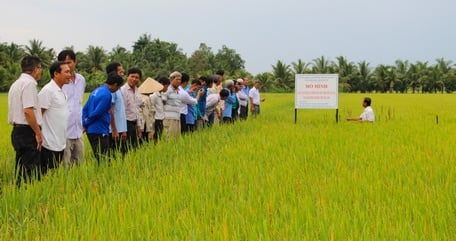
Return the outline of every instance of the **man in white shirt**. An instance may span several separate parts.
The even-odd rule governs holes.
[[[69,83],[71,76],[70,68],[64,61],[54,62],[50,67],[50,74],[52,79],[41,90],[38,95],[39,102],[41,109],[43,119],[42,128],[43,143],[41,153],[41,170],[44,175],[48,170],[58,167],[62,160],[66,143],[66,135],[68,123],[68,118],[69,114],[66,96],[62,89],[62,85]]]
[[[347,118],[347,121],[353,121],[370,122],[374,122],[375,120],[375,115],[373,110],[371,107],[371,100],[369,97],[365,97],[363,101],[363,105],[364,109],[363,113],[358,117],[351,117]]]
[[[195,91],[197,86],[193,86],[187,89],[186,88],[188,84],[190,76],[186,73],[181,73],[181,83],[179,87],[179,93],[181,102],[180,111],[180,119],[181,131],[180,129],[181,134],[184,134],[190,131],[190,130],[187,125],[186,120],[186,116],[188,113],[188,105],[196,105],[200,97],[203,93],[201,89],[199,89],[198,94],[196,98],[190,95],[189,93],[191,93]]]
[[[40,154],[42,143],[42,135],[40,127],[42,120],[41,111],[39,110],[38,93],[36,88],[37,82],[42,77],[42,68],[41,61],[38,57],[32,56],[27,56],[22,59],[21,64],[22,73],[18,79],[11,85],[8,95],[8,123],[14,126],[11,135],[12,144],[16,153],[15,160],[15,168],[17,179],[16,183],[19,187],[22,181],[29,182],[35,177],[39,178]]]
[[[164,105],[162,97],[162,93],[166,92],[170,83],[169,79],[168,78],[163,76],[158,79],[158,82],[163,85],[163,89],[161,91],[153,93],[150,97],[155,109],[155,113],[154,132],[154,140],[155,144],[157,143],[160,138],[161,140],[161,136],[163,132],[163,121],[165,116],[164,113]]]
[[[251,103],[251,108],[252,116],[256,116],[256,115],[260,114],[260,102],[264,102],[266,100],[260,98],[260,91],[259,93],[260,86],[260,82],[257,80],[256,80],[253,87],[250,89],[249,94],[249,103]]]

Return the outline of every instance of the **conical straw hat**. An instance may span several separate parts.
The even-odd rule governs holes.
[[[138,89],[141,94],[150,94],[156,92],[158,92],[162,90],[164,86],[152,78],[148,77],[139,87]]]

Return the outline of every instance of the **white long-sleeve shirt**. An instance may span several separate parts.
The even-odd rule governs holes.
[[[181,101],[180,112],[180,114],[188,115],[188,109],[187,105],[195,105],[197,102],[196,98],[193,97],[186,91],[180,86],[179,87],[179,93]]]

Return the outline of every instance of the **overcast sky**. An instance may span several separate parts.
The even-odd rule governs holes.
[[[60,1],[54,0],[0,0],[1,5],[0,22],[0,42],[15,43],[25,45],[32,39],[42,40],[44,46],[55,49],[58,53],[64,46],[74,46],[76,51],[85,51],[89,45],[102,46],[107,52],[118,44],[132,51],[131,45],[144,33],[150,34],[152,38],[176,43],[189,57],[203,41],[215,52],[223,45],[236,50],[246,62],[245,66],[248,71],[254,74],[273,70],[271,66],[280,60],[288,64],[299,59],[308,62],[321,56],[334,60],[338,56],[345,56],[349,61],[358,62],[366,59],[373,67],[379,64],[394,64],[394,60],[429,61],[432,65],[438,57],[456,61],[456,0],[252,0],[113,0],[109,1],[91,0]]]

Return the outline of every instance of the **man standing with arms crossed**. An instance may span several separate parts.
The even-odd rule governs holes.
[[[40,154],[42,142],[42,136],[40,127],[42,120],[41,112],[38,101],[38,93],[36,88],[37,82],[41,77],[42,73],[42,68],[41,61],[38,57],[32,56],[27,56],[22,59],[21,64],[22,73],[18,79],[11,85],[8,95],[8,121],[13,127],[11,136],[12,144],[16,152],[16,159],[15,169],[17,177],[16,185],[20,186],[21,181],[30,182],[35,175],[39,179]]]
[[[71,77],[69,82],[62,87],[67,99],[69,115],[68,118],[66,146],[64,151],[63,158],[64,166],[67,168],[74,164],[79,164],[83,158],[84,148],[82,120],[82,103],[86,85],[86,81],[83,76],[75,72],[75,68],[77,63],[76,56],[73,50],[62,50],[57,57],[58,61],[64,61],[69,66]]]

